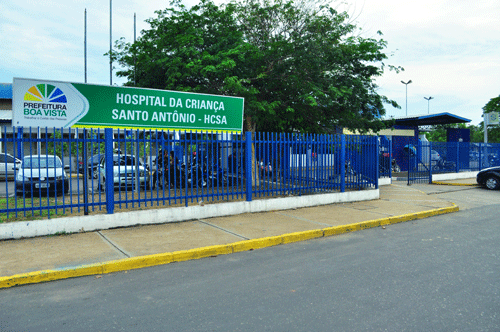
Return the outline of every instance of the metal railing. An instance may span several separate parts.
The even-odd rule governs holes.
[[[200,132],[196,133],[143,130],[86,130],[14,128],[13,135],[1,135],[2,149],[23,162],[14,165],[15,170],[6,176],[0,187],[0,221],[16,218],[49,217],[58,214],[72,214],[113,213],[120,210],[151,208],[240,200],[249,201],[260,198],[357,190],[365,188],[378,188],[378,161],[379,142],[375,136],[360,136],[265,133],[220,133]],[[41,161],[36,166],[28,161],[30,157]],[[10,166],[6,158],[1,164],[6,169]]]
[[[381,139],[379,146],[379,163],[380,177],[392,177],[390,162],[394,159],[395,164],[404,172],[408,172],[408,182],[429,182],[432,178],[432,174],[447,173],[455,173],[469,171],[478,171],[488,167],[500,166],[500,144],[496,143],[445,142],[430,142],[417,140],[413,137],[401,138],[388,143],[387,140]]]

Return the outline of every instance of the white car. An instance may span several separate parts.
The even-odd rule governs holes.
[[[0,176],[1,178],[10,177],[14,177],[15,173],[15,169],[20,167],[21,165],[21,160],[11,155],[6,153],[2,153],[1,155],[0,153]]]
[[[15,178],[16,195],[30,196],[34,194],[67,194],[69,191],[69,178],[64,169],[69,169],[69,165],[63,167],[61,160],[58,156],[52,155],[31,155],[23,157],[20,167],[16,167],[17,172]]]
[[[135,187],[137,181],[136,178],[136,174],[138,174],[140,187],[147,189],[150,189],[151,185],[151,179],[150,172],[140,160],[138,160],[139,166],[136,166],[136,160],[134,156],[129,155],[115,154],[113,157],[113,179],[114,189],[121,188]],[[95,172],[98,173],[93,177],[98,178],[98,187],[100,191],[104,191],[106,180],[106,158],[103,156]]]

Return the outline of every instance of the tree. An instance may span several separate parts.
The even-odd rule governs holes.
[[[172,2],[173,7],[155,12],[159,17],[146,20],[152,27],[148,30],[143,30],[140,38],[134,44],[126,43],[123,38],[115,43],[115,59],[126,69],[117,72],[118,76],[127,77],[128,81],[125,85],[161,89],[167,89],[180,91],[222,94],[231,94],[226,88],[224,82],[227,77],[231,76],[239,54],[238,48],[241,47],[241,36],[232,18],[232,9],[229,5],[226,9],[219,8],[211,2],[203,0],[200,4],[188,9],[178,0]]]
[[[238,22],[244,34],[245,40],[257,49],[255,62],[251,69],[255,75],[251,82],[258,92],[252,100],[255,105],[246,113],[248,128],[255,124],[258,130],[269,130],[321,132],[336,126],[364,131],[370,129],[378,130],[385,126],[378,118],[385,113],[382,102],[390,102],[393,106],[397,105],[376,93],[375,77],[381,75],[383,65],[381,61],[387,58],[381,51],[386,45],[383,40],[366,39],[353,35],[357,28],[348,22],[348,15],[337,11],[327,5],[314,6],[315,2],[301,1],[296,3],[288,1],[245,0],[235,3]],[[382,67],[377,67],[373,63],[379,63]]]
[[[490,100],[483,108],[484,112],[486,113],[495,112],[499,112],[500,114],[500,94],[498,97],[492,98]]]
[[[483,108],[485,114],[486,113],[496,112],[500,113],[500,94],[498,97],[492,98],[490,100]],[[496,143],[500,142],[500,127],[499,125],[495,125],[491,126],[491,124],[488,129],[488,142],[492,143]],[[480,128],[484,128],[483,123],[482,123]]]
[[[432,126],[432,130],[426,133],[426,137],[429,141],[434,142],[447,142],[447,128],[455,128],[470,129],[470,141],[475,143],[479,143],[484,141],[484,137],[483,122],[476,126],[471,124],[467,125],[462,123],[463,124],[458,124],[438,125]],[[489,132],[489,142],[500,142],[500,131],[496,130],[492,130],[490,127]],[[492,136],[490,140],[490,132]]]
[[[374,81],[387,68],[399,71],[399,67],[387,66],[382,62],[388,58],[383,52],[387,44],[384,40],[368,39],[355,35],[357,27],[349,22],[348,14],[339,12],[327,5],[318,6],[312,1],[295,2],[283,0],[241,0],[218,6],[208,0],[202,1],[188,10],[178,1],[173,2],[171,8],[156,12],[158,17],[147,21],[152,28],[142,32],[142,36],[133,44],[126,43],[123,39],[116,42],[116,59],[125,69],[116,74],[129,78],[126,85],[135,85],[143,87],[242,96],[245,100],[245,128],[250,131],[311,132],[327,132],[336,126],[363,131],[380,129],[387,126],[379,118],[385,114],[384,102],[399,107],[396,103],[377,93],[377,86]]]

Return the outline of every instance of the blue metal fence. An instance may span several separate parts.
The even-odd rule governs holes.
[[[392,177],[393,167],[392,165],[393,163],[392,145],[390,140],[384,136],[380,136],[379,141],[379,177]]]
[[[500,144],[496,143],[468,143],[463,142],[437,143],[432,142],[431,150],[432,154],[431,157],[433,166],[432,169],[433,173],[459,172],[462,171],[475,171],[494,166],[500,166]]]
[[[56,214],[72,214],[113,213],[118,210],[150,208],[238,200],[250,201],[262,197],[271,197],[345,191],[372,187],[377,188],[379,175],[378,162],[379,141],[373,136],[317,135],[307,134],[259,133],[230,134],[226,133],[193,133],[143,130],[85,130],[16,128],[10,136],[5,129],[0,140],[4,151],[22,160],[22,164],[14,164],[15,172],[5,177],[5,182],[0,187],[0,221],[16,218],[30,218],[34,216],[50,216]],[[35,166],[27,161],[30,157],[44,162]],[[2,165],[7,169],[9,165],[6,158]]]
[[[387,145],[381,137],[379,156],[379,161],[380,177],[388,177],[392,173],[388,170],[389,160],[383,156],[387,156],[396,163],[401,170],[408,173],[408,182],[430,182],[433,174],[472,171],[478,171],[487,167],[500,166],[500,144],[496,143],[443,142],[430,142],[417,140],[415,137],[399,137],[398,140],[394,140]]]

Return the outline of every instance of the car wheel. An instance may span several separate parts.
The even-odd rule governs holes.
[[[103,177],[102,182],[100,180],[98,183],[98,191],[101,192],[105,192],[105,187],[104,183],[105,179]]]
[[[485,187],[488,189],[492,190],[500,188],[500,181],[497,177],[493,176],[491,176],[487,178],[485,182]]]
[[[95,179],[97,179],[99,176],[99,172],[96,168],[93,172],[92,178],[93,177]]]

